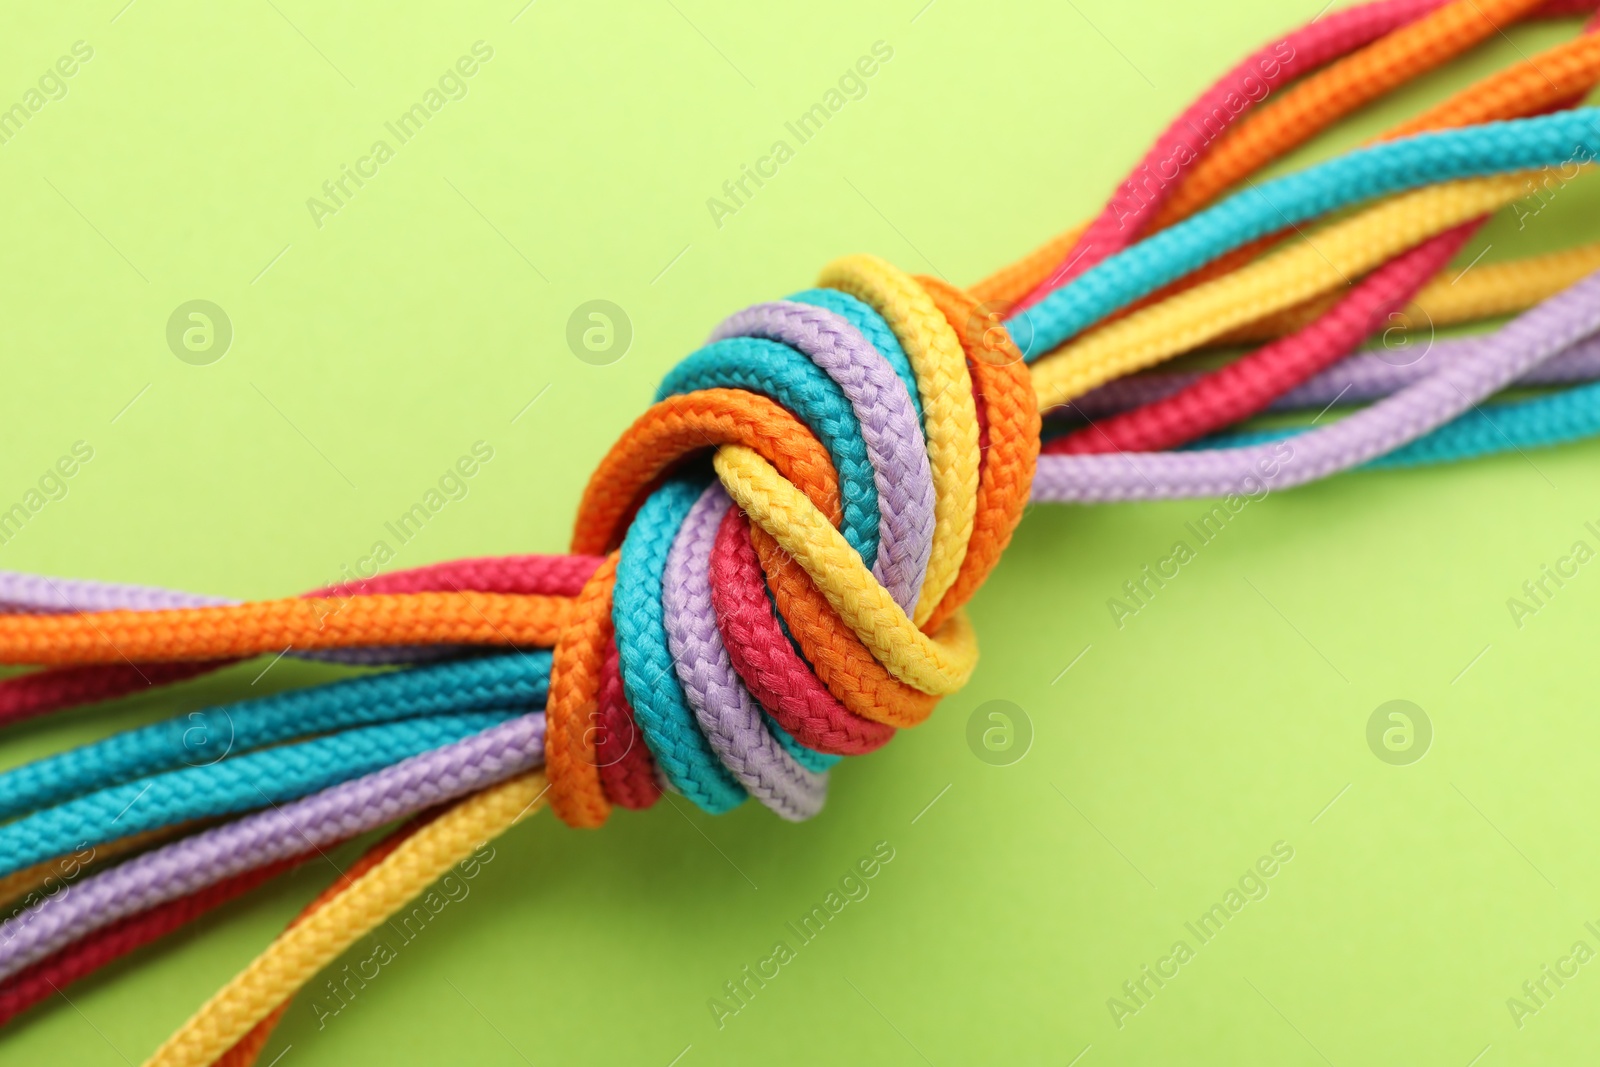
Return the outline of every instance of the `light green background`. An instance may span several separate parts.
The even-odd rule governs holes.
[[[971,607],[985,655],[969,687],[881,753],[844,764],[821,817],[794,827],[751,805],[717,820],[664,805],[589,835],[542,817],[508,835],[464,902],[452,906],[324,1030],[300,1001],[266,1051],[285,1067],[348,1063],[976,1063],[1540,1064],[1577,1061],[1600,1037],[1600,963],[1591,963],[1519,1031],[1504,1003],[1600,920],[1595,639],[1600,573],[1591,565],[1519,631],[1504,601],[1600,518],[1600,446],[1589,444],[1424,473],[1358,474],[1256,503],[1121,632],[1104,601],[1179,536],[1200,502],[1031,510],[1005,560]],[[10,10],[0,45],[0,103],[15,99],[80,38],[95,56],[0,154],[5,389],[0,390],[0,502],[16,500],[73,440],[90,441],[96,457],[0,554],[0,566],[256,597],[285,595],[337,577],[477,439],[496,456],[393,566],[464,555],[561,550],[585,475],[668,369],[726,312],[803,287],[829,258],[862,250],[966,283],[1089,213],[1170,115],[1239,54],[1316,12],[1319,1],[1001,3],[831,0],[784,6],[680,0],[359,5],[99,0]],[[333,874],[319,862],[17,1020],[0,1038],[0,1062],[137,1063],[269,939]],[[879,840],[896,858],[817,940],[719,1032],[706,1004]],[[704,203],[880,39],[895,55],[855,100],[719,230]],[[495,54],[453,101],[321,230],[304,204],[479,39]],[[244,691],[260,662],[215,679],[6,731],[0,757],[8,764]],[[1280,839],[1295,858],[1120,1031],[1105,1004]],[[1319,145],[1326,152],[1575,30],[1572,23],[1516,30]],[[1578,187],[1527,225],[1486,230],[1490,258],[1600,237],[1593,191]],[[1386,766],[1365,745],[1368,714],[1392,698],[1415,700],[1434,722],[1433,750],[1412,767]],[[965,743],[968,714],[989,699],[1013,700],[1032,719],[1032,751],[1009,768],[980,763]],[[624,361],[594,368],[567,351],[567,315],[594,297],[624,306],[636,332]],[[225,307],[236,337],[220,363],[189,367],[166,349],[168,314],[196,297]],[[251,691],[306,684],[334,673],[286,660]]]

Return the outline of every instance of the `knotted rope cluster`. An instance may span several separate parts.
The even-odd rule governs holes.
[[[1359,107],[1528,17],[1593,12],[1594,0],[1381,0],[1323,16],[1244,59],[1178,117],[1097,216],[967,290],[860,255],[830,264],[812,288],[732,315],[665,377],[654,401],[600,461],[579,503],[570,554],[453,561],[256,604],[154,588],[0,573],[0,661],[42,668],[0,681],[0,724],[189,678],[267,651],[384,669],[131,730],[0,775],[0,896],[26,905],[0,927],[0,1020],[338,843],[405,818],[151,1058],[160,1065],[253,1064],[294,995],[317,971],[491,838],[545,804],[574,827],[600,827],[615,806],[643,810],[670,791],[715,814],[753,798],[787,820],[816,815],[837,760],[877,750],[969,680],[978,648],[963,608],[996,565],[1028,504],[1235,494],[1263,476],[1280,489],[1361,465],[1416,466],[1600,434],[1600,244],[1458,272],[1450,267],[1488,215],[1524,199],[1543,174],[1583,174],[1600,153],[1600,113],[1571,107],[1600,80],[1600,36],[1588,32],[1487,78],[1353,152],[1268,182],[1251,176]],[[1497,331],[1435,345],[1427,363],[1398,365],[1355,348],[1393,323],[1461,323],[1521,312]],[[1266,342],[1213,371],[1140,373],[1200,346]],[[1368,405],[1335,420],[1271,432],[1235,428],[1261,411],[1319,411],[1340,403]],[[1519,403],[1483,404],[1515,382],[1571,387]],[[61,877],[75,878],[71,894],[40,892]]]
[[[963,686],[977,658],[974,637],[961,609],[998,560],[1027,502],[1039,442],[1039,417],[1021,352],[977,312],[977,300],[940,281],[908,276],[880,260],[860,255],[829,266],[817,289],[733,315],[714,331],[711,342],[668,374],[656,405],[632,425],[597,468],[580,505],[573,549],[607,556],[576,601],[575,620],[556,644],[547,719],[546,761],[552,809],[572,826],[598,826],[614,802],[636,808],[656,798],[650,756],[669,785],[710,812],[727,810],[750,794],[787,819],[808,818],[823,804],[823,772],[837,757],[869,751],[928,716],[938,698]],[[712,444],[714,479],[682,463]]]

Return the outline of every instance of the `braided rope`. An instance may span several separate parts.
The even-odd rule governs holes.
[[[323,738],[238,756],[208,767],[187,768],[96,791],[0,827],[0,873],[9,873],[60,855],[82,844],[97,845],[129,833],[138,833],[206,816],[249,810],[306,795],[462,739],[504,722],[510,713],[471,713],[429,717],[346,731]]]
[[[543,774],[530,773],[508,780],[460,802],[400,842],[396,848],[332,899],[302,918],[212,999],[146,1062],[171,1067],[210,1064],[242,1038],[315,973],[473,852],[482,842],[502,832],[542,807],[545,783]]]
[[[1305,51],[1267,75],[1272,87],[1303,79],[1217,137],[1185,175],[1110,235],[1106,213],[966,292],[861,255],[831,264],[815,289],[733,315],[664,380],[655,401],[602,460],[580,501],[569,561],[511,587],[468,572],[321,590],[304,598],[241,604],[163,591],[1,576],[0,661],[56,666],[0,685],[0,718],[127,691],[140,679],[175,680],[260,651],[331,654],[350,663],[417,662],[507,643],[550,651],[447,663],[205,712],[229,716],[239,754],[220,764],[175,769],[174,720],[0,775],[0,812],[34,812],[0,829],[1,874],[59,854],[133,796],[117,835],[261,806],[249,793],[287,801],[95,873],[0,925],[0,976],[35,989],[37,973],[75,974],[108,954],[91,949],[94,930],[168,930],[266,865],[448,800],[451,808],[386,840],[156,1053],[155,1064],[252,1063],[288,997],[341,949],[422,890],[464,852],[545,801],[572,826],[601,826],[613,806],[647,808],[667,787],[714,813],[753,796],[785,819],[808,818],[823,806],[828,768],[842,755],[873,751],[967,681],[977,642],[962,608],[998,560],[1030,499],[1079,501],[1231,493],[1273,461],[1276,488],[1363,464],[1413,465],[1497,450],[1506,441],[1546,443],[1600,431],[1600,385],[1483,412],[1473,406],[1513,380],[1576,381],[1600,372],[1600,276],[1553,296],[1593,251],[1497,268],[1517,292],[1439,293],[1441,271],[1481,217],[1523,194],[1526,170],[1592,159],[1600,138],[1594,110],[1492,122],[1567,103],[1600,72],[1591,37],[1546,54],[1561,80],[1539,87],[1523,63],[1399,129],[1405,135],[1198,208],[1350,110],[1492,35],[1500,21],[1594,6],[1528,0],[1387,0],[1336,14],[1287,38]],[[1342,379],[1363,382],[1372,407],[1307,433],[1216,437],[1204,449],[1139,455],[1040,454],[1041,409],[1077,399],[1107,411],[1156,400],[1110,428],[1108,448],[1167,448],[1276,404],[1302,403]],[[1430,293],[1465,318],[1545,302],[1493,335],[1441,351],[1425,370],[1380,371],[1358,360],[1332,367],[1385,317]],[[1301,331],[1215,377],[1122,383],[1121,376],[1231,335]],[[1268,254],[1281,232],[1354,205],[1358,210]],[[990,306],[1031,292],[1031,304],[1002,324]],[[1082,432],[1046,452],[1095,452]],[[1239,65],[1197,107],[1250,74]]]
[[[1042,408],[1070,400],[1096,386],[1197,347],[1236,326],[1337,287],[1417,242],[1498,208],[1522,195],[1522,179],[1515,174],[1500,177],[1468,180],[1406,194],[1316,232],[1314,236],[1226,276],[1204,283],[1089,334],[1036,367],[1034,378]]]
[[[1265,410],[1275,412],[1325,409],[1332,405],[1351,405],[1383,398],[1431,374],[1438,365],[1459,359],[1485,342],[1477,338],[1431,340],[1416,356],[1379,350],[1358,353],[1317,374],[1298,387],[1276,397]],[[1157,372],[1118,380],[1099,388],[1072,403],[1071,408],[1090,420],[1113,415],[1173,394],[1201,378],[1200,372]],[[1518,376],[1510,385],[1514,387],[1531,387],[1589,382],[1600,377],[1600,338],[1591,338],[1578,342]],[[1221,434],[1202,442],[1206,447],[1219,447]]]
[[[1117,455],[1066,455],[1042,457],[1033,490],[1036,499],[1081,502],[1232,494],[1263,479],[1275,489],[1287,488],[1363,463],[1394,450],[1443,425],[1528,370],[1600,330],[1600,277],[1598,273],[1511,322],[1487,340],[1479,339],[1459,358],[1442,364],[1431,373],[1372,406],[1330,425],[1295,436],[1292,441],[1208,450],[1141,454],[1134,465]],[[1574,395],[1593,396],[1593,389],[1578,389]]]
[[[1156,226],[1167,226],[1185,217],[1266,164],[1305,142],[1310,134],[1398,86],[1478,44],[1502,34],[1502,28],[1533,12],[1540,0],[1456,0],[1347,57],[1283,94],[1221,141],[1213,153],[1197,164],[1157,217]]]
[[[1378,268],[1320,316],[1295,333],[1243,358],[1144,408],[1052,442],[1044,450],[1052,454],[1116,451],[1151,451],[1178,445],[1258,412],[1273,399],[1344,356],[1415,297],[1419,288],[1459,253],[1484,220],[1480,219],[1436,236]],[[1600,38],[1593,34],[1600,21],[1595,18],[1577,41],[1566,43],[1470,86],[1418,119],[1388,131],[1381,140],[1437,129],[1510,118],[1535,112],[1588,90],[1600,79]]]
[[[1259,412],[1275,398],[1347,354],[1409,302],[1423,282],[1455,256],[1480,226],[1476,220],[1434,236],[1377,268],[1350,289],[1337,304],[1307,327],[1198,379],[1167,397],[1046,444],[1045,454],[1076,454],[1129,451],[1152,451],[1173,447]]]
[[[74,883],[72,892],[46,896],[0,926],[0,980],[109,924],[181,897],[239,873],[356,835],[535,768],[543,762],[544,716],[536,712],[293,802],[274,806],[152,850]]]
[[[1107,316],[1219,256],[1272,233],[1361,200],[1461,178],[1570,164],[1577,157],[1595,159],[1600,133],[1593,108],[1428,134],[1364,148],[1286,177],[1251,188],[1107,260],[1007,323],[1015,336],[1020,328],[1030,340],[1024,349],[1032,360]]]
[[[376,595],[338,599],[289,599],[224,606],[52,616],[0,616],[0,662],[48,665],[114,663],[129,660],[207,660],[275,652],[292,645],[306,650],[357,645],[394,645],[433,641],[454,644],[550,646],[569,620],[570,600],[542,595],[518,596],[464,592],[451,594]]]
[[[523,655],[501,656],[348,680],[190,713],[129,731],[0,773],[0,819],[78,795],[90,787],[105,788],[185,765],[202,775],[228,757],[308,735],[411,718],[510,708],[533,709],[545,703],[551,667],[549,652],[533,651]]]
[[[966,553],[976,509],[975,493],[979,462],[979,441],[971,381],[955,325],[949,322],[917,281],[875,257],[860,255],[838,260],[823,271],[818,283],[857,297],[879,313],[900,340],[915,373],[923,408],[923,433],[935,488],[933,540],[924,581],[913,618],[919,625],[927,620],[954,580]]]
[[[1600,267],[1600,241],[1560,251],[1504,261],[1479,263],[1464,273],[1460,268],[1448,267],[1421,289],[1411,306],[1390,322],[1401,330],[1423,330],[1459,325],[1521,312],[1567,288]],[[1332,308],[1337,297],[1320,298],[1267,317],[1216,338],[1216,344],[1229,345],[1270,340],[1302,329]]]

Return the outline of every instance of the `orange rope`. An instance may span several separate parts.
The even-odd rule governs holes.
[[[1155,228],[1163,228],[1190,215],[1230,187],[1307,141],[1317,132],[1373,100],[1501,32],[1501,28],[1539,8],[1542,0],[1458,0],[1314,74],[1226,134],[1213,151],[1195,164],[1156,219]]]
[[[611,808],[599,771],[596,735],[603,661],[613,637],[612,594],[620,552],[613,552],[590,579],[575,603],[574,620],[555,646],[546,715],[545,764],[550,787],[548,798],[553,811],[570,826],[595,829],[606,821]]]
[[[572,601],[566,597],[465,592],[368,595],[339,598],[290,598],[226,606],[148,611],[123,610],[54,616],[0,615],[0,663],[54,665],[233,658],[294,648],[303,650],[368,645],[436,643],[552,646],[572,616]]]

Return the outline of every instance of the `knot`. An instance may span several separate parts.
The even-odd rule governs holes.
[[[1010,337],[978,299],[937,279],[909,276],[875,257],[854,255],[826,267],[816,288],[736,313],[665,377],[653,406],[631,425],[600,463],[584,490],[572,552],[606,556],[575,601],[572,620],[555,645],[547,717],[546,761],[552,808],[571,826],[599,827],[614,804],[643,809],[669,788],[715,814],[754,796],[785,819],[802,820],[821,810],[828,769],[843,756],[874,751],[965,683],[976,661],[976,642],[962,607],[987,577],[1021,518],[1039,449],[1039,416],[1030,378]]]

